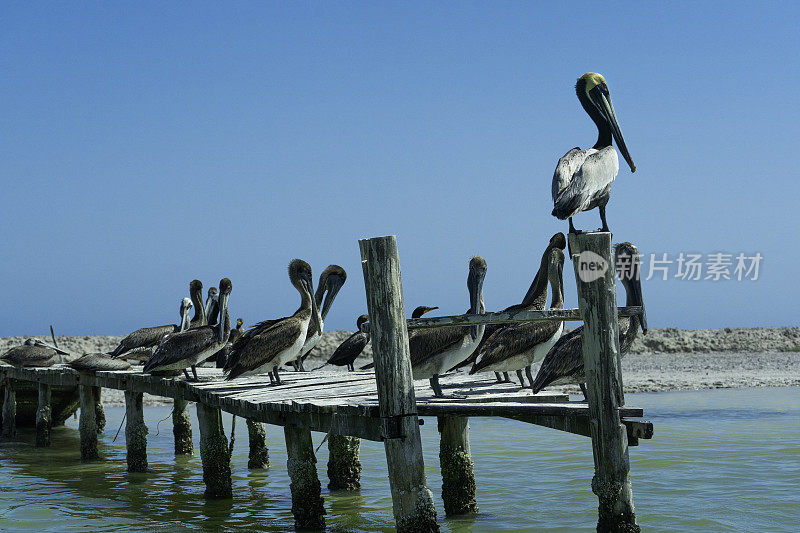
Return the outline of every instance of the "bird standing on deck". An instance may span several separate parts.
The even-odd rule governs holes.
[[[292,316],[261,322],[245,332],[234,344],[224,369],[228,380],[241,376],[256,374],[264,371],[269,372],[271,380],[281,384],[278,368],[282,365],[295,359],[303,347],[308,331],[319,331],[320,327],[321,317],[314,297],[312,271],[309,263],[296,258],[289,265],[289,277],[292,284],[301,295],[301,305]]]
[[[154,350],[163,339],[167,335],[188,329],[189,325],[189,313],[193,306],[192,301],[188,298],[183,298],[180,305],[180,311],[181,321],[180,325],[170,325],[142,328],[131,333],[121,340],[117,347],[110,354],[111,357],[118,357],[133,360],[141,360],[146,361],[151,357]]]
[[[205,325],[170,335],[160,344],[143,368],[145,372],[156,372],[172,370],[186,370],[189,366],[193,370],[194,380],[198,379],[195,367],[209,358],[223,347],[227,341],[230,333],[230,320],[228,310],[228,302],[232,289],[231,281],[227,278],[223,278],[219,285],[220,322],[215,326]]]
[[[584,363],[582,347],[583,325],[561,337],[546,355],[531,388],[535,394],[550,385],[579,384],[586,397]],[[626,291],[626,306],[642,306],[642,315],[619,318],[619,353],[621,358],[628,352],[641,326],[644,335],[647,331],[647,323],[643,300],[639,268],[639,251],[633,244],[626,242],[615,245],[615,266],[618,276]]]
[[[479,326],[441,327],[426,329],[409,336],[409,345],[413,379],[429,379],[436,397],[443,396],[437,377],[467,358],[481,341],[485,328],[484,324]],[[467,282],[470,300],[469,314],[484,314],[483,284],[487,269],[487,263],[481,256],[475,256],[470,261]]]
[[[439,309],[438,307],[418,306],[412,312],[411,318],[414,319],[421,318],[425,314],[431,311]],[[360,370],[366,370],[374,368],[374,363],[371,362],[364,366],[360,367]],[[409,339],[416,333],[423,330],[419,329],[412,329],[408,331],[408,335]]]
[[[338,346],[329,359],[323,366],[329,365],[340,366],[346,366],[349,371],[354,371],[354,362],[364,349],[369,342],[369,333],[361,331],[361,326],[369,320],[368,315],[362,315],[358,317],[356,324],[356,331]]]
[[[552,194],[554,205],[552,215],[562,220],[569,219],[569,233],[576,233],[572,219],[576,214],[598,207],[602,223],[602,231],[609,231],[606,219],[605,208],[610,196],[610,187],[619,170],[618,154],[612,145],[612,136],[633,173],[636,168],[625,144],[610,97],[608,87],[604,78],[599,73],[586,73],[577,80],[576,92],[581,105],[596,125],[598,130],[598,140],[592,148],[582,150],[576,147],[570,150],[559,160],[552,180]]]
[[[345,270],[341,267],[337,265],[330,265],[320,274],[319,283],[314,298],[317,306],[320,310],[321,320],[318,332],[309,331],[304,345],[301,350],[300,354],[294,362],[295,370],[300,371],[305,370],[303,365],[305,360],[321,338],[324,326],[324,321],[337,294],[346,281],[347,275]]]
[[[48,367],[63,361],[63,356],[69,353],[47,345],[43,342],[36,339],[27,339],[23,345],[11,348],[4,353],[0,358],[0,360],[14,366],[23,367]]]

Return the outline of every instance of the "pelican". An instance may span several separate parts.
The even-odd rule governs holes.
[[[14,347],[6,351],[0,358],[0,360],[12,365],[20,367],[49,367],[55,364],[63,361],[63,356],[69,353],[50,346],[36,339],[27,339],[23,345]]]
[[[327,362],[323,365],[346,366],[349,371],[354,371],[354,361],[363,351],[369,341],[369,332],[361,332],[361,326],[369,320],[368,315],[362,315],[357,318],[356,327],[356,331],[338,346]]]
[[[542,255],[539,268],[528,290],[520,303],[505,308],[502,312],[515,312],[527,310],[541,310],[545,308],[547,297],[548,267],[551,249],[556,248],[563,251],[566,247],[566,238],[563,233],[559,232],[552,236]],[[481,342],[468,359],[455,368],[475,364],[479,354],[483,352],[489,338],[495,333],[507,327],[507,325],[487,325]],[[506,371],[502,379],[499,372],[495,372],[498,383],[510,381]],[[517,373],[521,385],[524,386],[524,380],[520,369]]]
[[[314,297],[317,306],[320,310],[322,320],[318,332],[313,332],[309,331],[304,345],[301,350],[300,354],[294,362],[295,370],[300,371],[304,370],[303,362],[317,344],[321,338],[324,326],[324,321],[337,294],[346,281],[347,275],[345,270],[341,267],[337,265],[329,265],[320,275],[318,286]],[[323,294],[325,298],[323,303]]]
[[[207,325],[207,321],[205,308],[202,297],[202,292],[203,286],[201,281],[195,279],[190,282],[190,296],[195,308],[195,313],[189,324],[190,329]]]
[[[76,370],[83,372],[108,371],[128,370],[132,367],[125,359],[113,358],[107,354],[101,353],[87,353],[76,359],[66,364]]]
[[[522,368],[526,372],[529,382],[534,382],[529,365],[542,360],[560,337],[563,331],[563,321],[555,322],[530,322],[510,325],[494,333],[486,342],[482,357],[472,367],[470,374],[482,371],[507,372],[513,370],[517,372],[523,387],[526,386],[521,375]],[[551,247],[548,255],[547,276],[540,271],[540,279],[548,279],[553,295],[550,309],[563,309],[563,276],[564,254],[558,247]]]
[[[570,384],[578,384],[586,398],[584,363],[582,348],[583,325],[562,337],[547,354],[531,387],[534,394],[551,385]],[[619,319],[619,332],[620,358],[629,351],[640,327],[645,335],[647,331],[647,323],[639,274],[639,251],[633,244],[626,242],[615,245],[615,265],[618,276],[626,291],[626,306],[642,306],[641,316],[623,317]]]
[[[237,327],[231,330],[228,340],[223,348],[208,360],[213,360],[216,364],[216,368],[224,368],[224,367],[233,345],[237,339],[241,336],[242,333],[243,319],[238,317],[236,326]]]
[[[411,318],[414,319],[421,318],[425,314],[431,311],[438,309],[438,307],[419,306],[414,309]],[[366,370],[374,368],[374,363],[370,363],[359,368],[362,370]],[[419,329],[413,329],[408,331],[409,340],[415,333],[423,330]]]
[[[213,325],[217,324],[219,317],[218,294],[218,289],[212,286],[208,290],[205,306],[206,325]]]
[[[281,384],[278,368],[283,364],[296,358],[304,344],[309,330],[320,332],[321,316],[314,297],[312,271],[308,263],[299,259],[293,259],[289,265],[289,277],[292,284],[301,295],[301,305],[292,316],[262,322],[245,332],[234,345],[225,366],[226,379],[230,380],[240,376],[256,374],[265,371],[269,372],[271,381]]]
[[[222,348],[227,341],[230,331],[230,320],[228,312],[228,300],[233,287],[229,278],[224,278],[220,281],[219,288],[220,322],[213,326],[205,325],[170,335],[159,345],[151,357],[144,366],[143,370],[149,373],[172,370],[184,370],[188,367],[192,367],[194,379],[198,380],[195,367],[209,358]]]
[[[603,76],[597,73],[586,73],[576,81],[576,92],[581,105],[596,125],[598,130],[598,140],[592,148],[583,150],[576,147],[570,150],[559,160],[552,180],[552,194],[554,205],[552,215],[562,220],[569,219],[569,233],[576,233],[572,219],[576,214],[598,207],[602,223],[602,231],[609,231],[606,219],[605,208],[610,196],[610,187],[619,170],[618,155],[612,144],[612,136],[633,174],[636,168],[627,148],[620,129],[610,97],[608,87]]]
[[[481,341],[485,328],[483,324],[478,326],[448,327],[439,327],[422,330],[408,337],[413,376],[415,380],[429,378],[436,397],[443,397],[437,376],[452,368],[470,355]],[[475,256],[470,261],[467,282],[471,304],[468,314],[485,314],[485,307],[483,297],[483,283],[487,268],[486,260],[479,256]]]
[[[152,355],[152,351],[161,341],[165,336],[188,328],[189,322],[189,312],[193,306],[192,301],[188,298],[183,298],[180,305],[181,325],[170,325],[142,328],[131,333],[124,338],[114,350],[110,353],[111,357],[121,357],[133,359],[147,359]]]

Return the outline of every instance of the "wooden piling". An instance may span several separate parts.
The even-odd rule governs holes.
[[[200,432],[200,452],[203,468],[203,477],[206,487],[205,496],[209,498],[232,498],[232,487],[230,463],[230,458],[228,450],[228,442],[224,432],[221,409],[198,402],[196,406]]]
[[[36,447],[49,447],[51,443],[52,412],[51,403],[51,385],[44,383],[39,383],[38,388],[38,404],[36,414]]]
[[[292,498],[292,512],[294,516],[296,529],[325,529],[325,511],[321,494],[321,487],[316,468],[316,460],[310,430],[291,426],[284,426],[284,432],[288,457],[287,468],[291,481],[290,487]]]
[[[593,232],[582,234],[570,234],[569,238],[577,282],[580,314],[584,322],[583,343],[584,368],[586,373],[589,414],[595,468],[592,489],[599,499],[598,532],[613,531],[638,532],[631,486],[627,434],[626,428],[621,421],[618,409],[624,402],[619,351],[618,324],[614,264],[611,249],[611,234],[607,232]]]
[[[476,498],[476,485],[473,468],[473,461],[470,454],[468,417],[452,416],[438,417],[438,429],[440,433],[440,450],[439,454],[442,479],[442,495],[446,516],[478,513]]]
[[[362,468],[359,458],[360,439],[353,437],[334,434],[330,434],[328,438],[329,458],[327,468],[329,483],[327,487],[331,490],[344,490],[351,491],[360,489],[361,485],[360,481]]]
[[[172,415],[174,442],[174,453],[177,455],[192,455],[193,451],[193,446],[191,422],[189,408],[189,402],[183,398],[174,398]]]
[[[432,494],[428,487],[425,473],[408,342],[399,258],[395,236],[359,240],[366,292],[381,421],[397,531],[439,531]]]
[[[143,394],[139,392],[125,390],[126,416],[126,427],[125,431],[127,454],[127,468],[128,472],[146,472],[148,467],[147,456],[147,439],[148,429],[144,422],[143,409]]]
[[[266,443],[266,432],[264,424],[250,419],[246,419],[249,441],[249,446],[248,469],[263,469],[269,467],[269,452]]]
[[[16,394],[14,388],[14,383],[12,379],[6,379],[4,389],[4,400],[2,412],[2,438],[14,438],[16,435]]]
[[[82,461],[94,460],[99,458],[98,447],[98,438],[96,422],[95,398],[93,387],[88,385],[79,385],[80,403],[80,412],[79,425],[81,456]]]
[[[106,424],[106,419],[104,409],[102,402],[102,388],[97,386],[93,388],[95,407],[95,418],[97,430],[98,433],[102,433],[104,431]]]

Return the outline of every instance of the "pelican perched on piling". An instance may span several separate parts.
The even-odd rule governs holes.
[[[524,369],[529,381],[533,382],[530,365],[543,359],[548,352],[560,337],[563,331],[563,321],[554,322],[530,322],[509,325],[497,331],[487,339],[482,354],[472,368],[469,374],[474,374],[481,371],[505,372],[516,371],[524,388],[525,384],[520,372]],[[540,270],[540,280],[548,280],[553,293],[550,309],[563,309],[563,279],[564,253],[558,247],[549,247],[547,255],[547,265],[546,274]]]
[[[57,363],[63,362],[63,356],[69,353],[48,345],[41,341],[29,338],[25,341],[23,345],[11,348],[4,353],[0,358],[3,362],[20,367],[49,367]]]
[[[546,355],[531,388],[535,394],[550,385],[579,384],[586,398],[584,363],[582,348],[583,325],[562,337]],[[642,329],[643,335],[648,331],[639,272],[639,251],[633,244],[626,242],[615,245],[615,265],[618,277],[626,290],[626,306],[642,306],[642,315],[619,318],[619,333],[620,357],[624,356],[629,350],[638,333],[638,328]]]
[[[581,105],[596,125],[598,130],[598,140],[592,148],[582,150],[576,147],[570,150],[559,160],[552,180],[552,194],[554,205],[552,215],[562,220],[569,219],[569,233],[576,233],[572,219],[576,214],[598,207],[602,223],[602,231],[609,231],[606,219],[605,208],[610,196],[610,187],[619,170],[618,154],[612,145],[612,136],[633,173],[636,168],[624,141],[611,100],[607,84],[603,76],[597,73],[586,73],[576,81],[576,92]]]
[[[409,336],[409,345],[413,379],[429,379],[436,397],[443,396],[438,380],[438,376],[464,360],[470,355],[481,341],[485,328],[483,324],[478,326],[450,327],[440,327],[421,330],[413,335]],[[487,269],[487,263],[481,256],[475,256],[470,261],[467,282],[470,300],[469,314],[485,314],[485,307],[483,297],[483,284]]]
[[[153,349],[159,344],[166,335],[182,331],[188,328],[189,324],[189,313],[193,306],[192,301],[188,298],[183,298],[180,305],[180,311],[181,321],[180,325],[170,325],[142,328],[135,331],[126,336],[110,354],[113,357],[120,357],[128,359],[147,360],[152,354]]]
[[[356,331],[338,346],[327,362],[323,365],[346,366],[349,371],[354,371],[354,361],[363,351],[366,346],[369,342],[369,332],[361,332],[361,326],[369,320],[368,315],[362,315],[357,318],[356,327]]]
[[[227,341],[230,333],[230,320],[228,310],[228,300],[232,290],[231,280],[224,278],[220,281],[219,288],[220,322],[213,326],[205,325],[190,329],[170,335],[160,344],[143,368],[145,372],[156,372],[172,370],[183,370],[185,373],[187,368],[192,367],[194,379],[198,379],[195,367],[209,358],[222,348]]]
[[[301,303],[297,311],[291,316],[259,323],[244,333],[233,346],[224,369],[228,380],[241,376],[259,373],[264,371],[269,372],[271,381],[281,383],[278,368],[282,365],[295,359],[305,343],[308,331],[320,331],[321,316],[314,297],[312,270],[308,263],[299,259],[293,259],[289,265],[289,277],[292,284],[300,293]]]
[[[320,309],[321,319],[318,332],[309,331],[304,345],[301,350],[300,354],[294,362],[295,370],[300,371],[304,370],[303,362],[318,343],[321,338],[324,326],[324,321],[337,294],[346,281],[347,275],[345,270],[341,267],[337,265],[329,265],[320,275],[318,286],[314,297],[317,307]]]

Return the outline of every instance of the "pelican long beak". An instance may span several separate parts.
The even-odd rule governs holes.
[[[322,318],[320,314],[320,311],[316,303],[316,299],[312,296],[311,298],[312,308],[312,315],[311,319],[315,329],[311,332],[316,332],[322,335]],[[309,280],[306,280],[307,289],[310,295],[314,294],[313,289],[313,281]]]
[[[641,327],[643,334],[646,334],[648,330],[646,314],[643,298],[641,282],[640,278],[637,274],[630,282],[631,285],[629,290],[632,291],[632,300],[635,305],[641,306],[642,310],[640,316]]]
[[[184,331],[188,329],[190,318],[189,320],[189,316],[191,308],[190,306],[187,306],[182,309],[182,315],[180,327],[180,331]]]
[[[222,344],[226,341],[225,336],[226,324],[225,322],[227,318],[228,301],[229,295],[224,293],[219,295],[219,317],[217,326],[218,328],[218,335],[219,343]]]
[[[335,281],[331,283],[326,293],[322,306],[321,313],[321,317],[324,321],[336,296],[344,283],[337,276]]]
[[[601,90],[600,86],[596,86],[592,91],[593,100],[608,123],[611,129],[612,135],[616,142],[619,150],[626,161],[630,165],[631,172],[635,172],[636,168],[626,145],[608,92]]]
[[[471,272],[468,279],[468,285],[470,296],[470,309],[472,314],[483,314],[485,310],[483,299],[482,288],[484,280],[484,276],[476,275]],[[470,326],[470,335],[473,341],[477,339],[478,335],[478,326],[472,325],[474,326]]]

